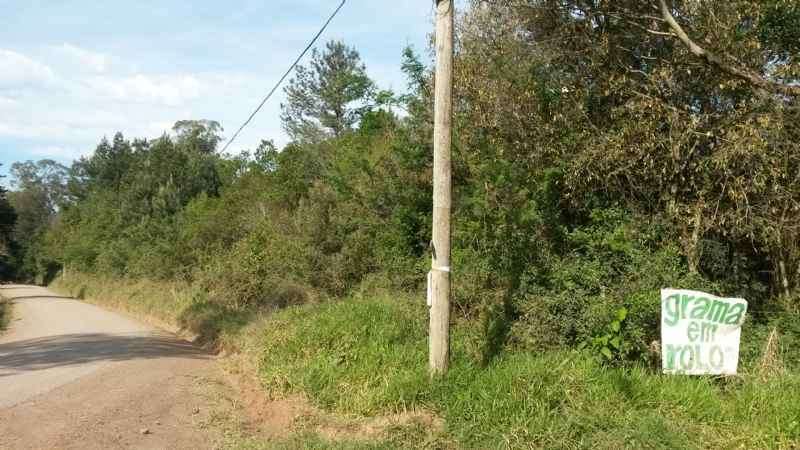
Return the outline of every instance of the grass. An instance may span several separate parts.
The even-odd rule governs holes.
[[[133,280],[106,278],[76,273],[70,275],[69,279],[57,278],[49,287],[55,291],[105,307],[127,313],[144,321],[165,329],[190,335],[200,343],[219,348],[234,348],[238,341],[239,331],[256,315],[250,312],[230,310],[208,300],[206,293],[187,283],[144,280]]]
[[[286,439],[269,441],[249,439],[245,439],[237,441],[232,444],[236,449],[243,450],[293,450],[297,449],[316,450],[391,450],[401,448],[425,448],[422,446],[412,446],[405,442],[401,442],[395,439],[390,439],[375,441],[351,440],[340,440],[332,441],[323,436],[313,432],[302,432],[297,433]]]
[[[295,307],[271,316],[264,328],[261,377],[270,391],[306,394],[317,406],[343,414],[362,415],[386,414],[416,408],[430,410],[444,418],[445,427],[439,439],[462,448],[795,448],[800,442],[800,376],[787,373],[767,380],[751,374],[728,380],[710,378],[664,376],[646,367],[607,368],[580,352],[556,352],[540,354],[521,352],[503,354],[487,366],[481,365],[471,327],[459,327],[455,330],[452,369],[446,378],[429,382],[426,371],[426,308],[407,299],[353,298],[345,301]]]
[[[11,312],[11,306],[9,302],[0,295],[0,332],[3,332],[7,327],[10,320]]]
[[[440,418],[442,427],[424,426],[416,422],[388,426],[379,434],[362,437],[353,434],[332,438],[312,422],[295,426],[295,433],[283,439],[266,441],[242,434],[228,444],[243,449],[279,448],[543,448],[586,449],[651,448],[656,449],[729,448],[797,448],[800,443],[800,375],[788,369],[765,376],[745,363],[743,375],[733,378],[665,376],[648,367],[610,368],[584,353],[568,351],[540,353],[508,351],[483,365],[481,328],[459,323],[453,330],[451,371],[445,378],[430,380],[427,373],[427,309],[421,299],[387,295],[372,295],[291,307],[268,315],[236,313],[209,304],[203,293],[188,285],[96,279],[75,276],[70,282],[57,281],[57,289],[139,315],[149,315],[200,333],[240,352],[249,362],[245,370],[258,377],[270,397],[301,395],[324,413],[350,420],[420,412]]]

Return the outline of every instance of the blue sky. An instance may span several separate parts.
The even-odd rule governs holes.
[[[81,155],[89,154],[101,138],[121,131],[128,137],[157,137],[181,119],[210,119],[219,121],[230,137],[336,7],[340,0],[234,0],[225,2],[169,0],[111,1],[74,1],[0,0],[3,24],[0,28],[0,162],[3,175],[14,161],[48,158],[67,164]],[[427,58],[427,40],[433,24],[433,0],[349,0],[317,44],[336,38],[358,48],[371,76],[381,87],[402,91],[406,85],[400,69],[401,50],[409,44]],[[252,148],[262,139],[274,139],[279,145],[287,142],[279,121],[282,92],[274,96],[228,151]]]

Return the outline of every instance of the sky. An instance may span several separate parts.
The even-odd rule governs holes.
[[[67,165],[81,156],[90,154],[102,137],[121,131],[126,137],[156,138],[169,130],[178,119],[206,119],[220,121],[226,138],[231,136],[307,44],[338,4],[340,0],[240,0],[218,1],[192,0],[86,1],[0,0],[3,22],[0,33],[0,174],[6,174],[12,162],[51,158]],[[433,26],[433,0],[349,0],[317,44],[336,38],[358,49],[370,75],[380,87],[402,92],[407,85],[400,69],[402,49],[410,44],[422,56],[429,59],[427,41]],[[280,125],[280,104],[284,98],[282,90],[278,91],[227,151],[232,153],[255,148],[262,139],[272,139],[280,146],[288,140]]]

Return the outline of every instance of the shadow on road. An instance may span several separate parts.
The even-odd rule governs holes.
[[[58,299],[67,299],[72,300],[75,298],[68,296],[54,295],[42,288],[35,286],[11,285],[0,285],[0,294],[8,300],[20,300],[37,298]],[[20,291],[22,290],[39,290],[44,293],[38,295],[27,292],[23,293],[23,295],[13,296],[8,291]]]
[[[10,301],[30,299],[40,298],[45,299],[58,299],[75,300],[71,297],[66,296],[46,295],[32,295],[28,296],[5,297]]]
[[[119,334],[67,334],[12,342],[0,345],[0,378],[10,375],[9,371],[30,371],[102,361],[119,361],[176,357],[206,359],[212,355],[188,342],[167,335]]]

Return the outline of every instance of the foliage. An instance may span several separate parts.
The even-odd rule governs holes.
[[[40,274],[46,278],[51,277],[57,266],[43,255],[42,246],[43,237],[61,209],[70,201],[67,187],[68,179],[68,171],[66,167],[51,160],[42,160],[37,162],[30,161],[14,163],[11,168],[12,184],[17,189],[7,194],[7,200],[12,209],[15,217],[12,232],[7,243],[9,259],[13,262],[15,277],[25,279],[31,279]]]
[[[34,191],[44,197],[45,206],[49,214],[53,214],[69,201],[67,188],[68,168],[52,160],[46,159],[36,162],[32,161],[16,162],[11,166],[12,183],[19,191]]]
[[[609,368],[577,352],[509,352],[485,367],[476,361],[468,344],[476,330],[467,322],[455,327],[452,370],[446,379],[428,380],[426,364],[426,309],[419,299],[378,297],[364,297],[329,303],[293,307],[272,316],[259,326],[260,370],[264,385],[274,394],[303,393],[316,404],[340,413],[370,416],[425,409],[442,417],[447,425],[437,442],[457,442],[457,448],[642,448],[696,448],[742,446],[749,448],[790,447],[800,436],[793,405],[797,400],[798,375],[788,374],[765,381],[747,371],[739,381],[718,382],[705,378],[670,377],[654,376],[646,367]]]
[[[784,335],[792,336],[791,308],[775,308],[795,301],[800,284],[800,202],[797,99],[773,93],[710,60],[699,58],[667,32],[667,25],[648,2],[628,0],[614,2],[497,0],[472,2],[458,18],[453,159],[453,300],[455,316],[481,329],[480,362],[488,366],[507,351],[562,351],[590,345],[614,364],[650,362],[659,324],[658,292],[664,287],[687,288],[747,298],[755,331],[772,324]],[[433,82],[431,70],[410,47],[403,52],[401,66],[408,80],[408,91],[399,96],[379,91],[354,48],[332,41],[296,72],[288,87],[282,120],[293,141],[280,149],[266,139],[255,149],[235,155],[219,155],[222,127],[210,120],[179,120],[172,135],[129,141],[120,134],[100,142],[92,156],[78,161],[58,181],[59,202],[42,227],[29,225],[28,211],[55,198],[24,187],[10,195],[19,198],[17,236],[32,236],[20,254],[26,271],[39,274],[59,266],[96,275],[193,283],[205,292],[211,316],[273,309],[349,295],[366,284],[402,292],[420,293],[429,264]],[[797,10],[790,1],[739,1],[723,3],[671,1],[671,12],[692,37],[725,61],[778,83],[798,80],[793,27]],[[615,314],[627,310],[624,322]]]
[[[294,77],[285,89],[287,103],[282,106],[282,118],[285,130],[294,141],[316,141],[329,136],[337,137],[351,129],[365,109],[363,104],[372,93],[373,83],[367,75],[363,64],[357,51],[338,41],[329,41],[321,53],[316,48],[312,52],[310,67],[298,66]]]
[[[6,190],[0,185],[0,280],[10,279],[13,274],[14,268],[12,261],[14,254],[14,244],[13,235],[14,229],[17,219],[17,214],[8,199]]]
[[[658,339],[660,315],[659,291],[666,286],[687,287],[714,293],[719,291],[719,287],[688,270],[685,261],[667,233],[664,222],[653,220],[649,223],[626,216],[625,211],[618,208],[599,208],[592,211],[581,226],[564,233],[561,246],[569,251],[562,255],[555,255],[549,265],[524,272],[515,302],[519,317],[511,328],[510,341],[523,348],[549,349],[585,345],[593,346],[594,339],[608,335],[608,326],[618,319],[617,312],[623,308],[626,312],[624,325],[609,338],[620,337],[620,346],[612,353],[617,361],[633,360],[648,361],[650,344]]]
[[[609,361],[615,358],[615,354],[622,350],[624,343],[622,331],[622,326],[627,316],[628,310],[624,307],[617,310],[616,315],[613,319],[607,326],[605,330],[601,331],[601,335],[593,337],[589,342],[590,348],[594,350],[598,355],[603,357]]]

